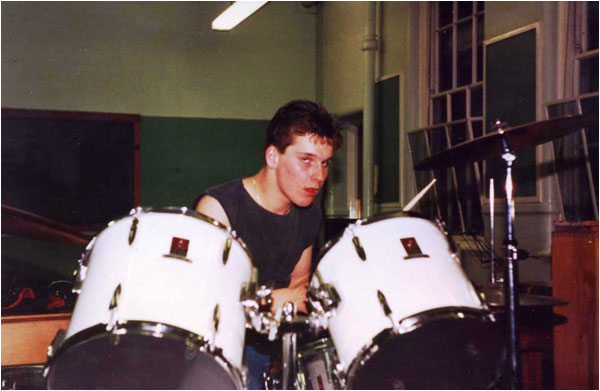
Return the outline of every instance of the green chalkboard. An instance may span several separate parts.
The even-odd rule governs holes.
[[[264,165],[264,133],[269,121],[262,120],[207,119],[195,118],[146,117],[142,116],[141,124],[141,205],[154,207],[175,206],[184,206],[191,207],[195,198],[203,191],[212,186],[257,172]]]
[[[376,83],[375,88],[376,97],[375,102],[376,109],[374,143],[374,161],[378,166],[379,170],[377,188],[375,199],[376,203],[397,203],[400,201],[399,190],[399,152],[400,148],[399,141],[399,91],[400,85],[399,76],[395,76]]]
[[[536,121],[536,29],[532,29],[486,45],[486,64],[485,78],[486,100],[486,131],[490,133],[490,125],[498,119],[503,122],[507,122],[509,127]],[[515,197],[531,197],[536,196],[536,170],[535,147],[517,152],[512,172],[515,188]],[[486,179],[487,184],[493,176],[495,185],[495,194],[504,198],[505,162],[499,158],[487,160]]]

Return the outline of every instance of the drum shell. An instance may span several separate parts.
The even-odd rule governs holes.
[[[252,265],[249,257],[242,245],[236,240],[232,240],[227,262],[223,263],[223,255],[226,242],[230,236],[225,229],[209,222],[186,214],[151,212],[140,212],[114,222],[97,236],[93,246],[86,255],[88,264],[80,294],[66,335],[67,339],[81,331],[99,324],[107,324],[113,321],[144,321],[166,324],[183,329],[207,339],[214,345],[222,349],[224,357],[237,368],[241,368],[245,327],[245,316],[239,301],[241,286],[250,279]],[[173,257],[170,251],[173,238],[189,239],[188,251],[184,257]],[[120,286],[115,313],[111,313],[110,304]],[[129,238],[135,224],[135,234],[130,245]],[[218,315],[218,331],[214,329],[216,312]]]
[[[347,369],[363,349],[370,345],[374,337],[392,326],[392,321],[385,314],[377,292],[382,292],[391,311],[391,317],[397,326],[404,319],[428,310],[447,307],[466,307],[484,310],[484,306],[460,266],[458,258],[452,252],[447,238],[434,223],[418,217],[403,216],[389,218],[353,227],[353,231],[365,253],[366,259],[362,260],[352,240],[353,236],[348,229],[335,244],[331,244],[320,260],[317,269],[324,282],[334,286],[341,299],[335,315],[328,320],[329,331],[334,342],[340,362]],[[400,239],[414,238],[423,255],[409,256]],[[314,286],[319,286],[316,276],[310,283]]]

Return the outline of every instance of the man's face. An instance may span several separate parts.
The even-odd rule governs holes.
[[[327,178],[329,165],[333,152],[333,148],[324,138],[320,138],[314,135],[308,134],[306,135],[294,135],[292,139],[292,143],[286,148],[284,153],[279,152],[275,147],[278,157],[278,163],[276,167],[276,174],[278,186],[281,194],[294,204],[301,207],[309,206]]]

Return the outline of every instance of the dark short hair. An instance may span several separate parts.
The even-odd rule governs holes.
[[[283,153],[287,147],[291,144],[293,135],[302,135],[311,134],[324,139],[336,150],[342,145],[342,136],[338,123],[328,111],[322,106],[314,102],[305,100],[295,100],[286,104],[279,109],[269,123],[266,134],[266,147],[273,145]]]

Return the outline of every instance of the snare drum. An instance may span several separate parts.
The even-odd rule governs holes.
[[[334,288],[340,300],[334,314],[328,320],[329,331],[335,345],[340,362],[344,369],[347,387],[356,389],[451,388],[485,388],[491,386],[499,376],[504,353],[503,337],[500,329],[462,270],[459,259],[452,251],[448,240],[437,225],[414,214],[396,214],[359,221],[348,227],[340,238],[327,244],[323,250],[315,275],[311,282],[311,290],[326,284]]]
[[[216,221],[187,209],[142,210],[138,208],[128,216],[112,223],[91,242],[80,263],[76,284],[80,285],[80,291],[69,327],[63,340],[53,343],[46,369],[49,388],[70,388],[81,389],[98,388],[173,389],[178,388],[239,389],[245,386],[241,371],[246,317],[240,302],[241,287],[251,278],[252,264],[244,244],[233,236],[231,231]]]

